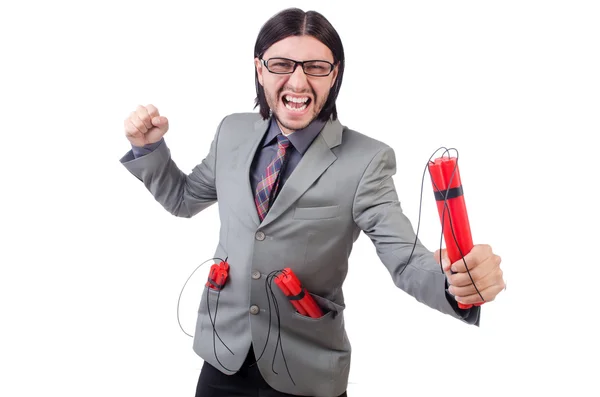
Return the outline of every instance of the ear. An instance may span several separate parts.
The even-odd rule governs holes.
[[[259,58],[255,58],[254,61],[257,74],[258,78],[258,80],[261,86],[264,86],[263,81],[263,77],[262,73],[263,69],[263,65]]]
[[[333,71],[332,72],[332,80],[330,88],[331,88],[335,85],[338,73],[338,65],[335,66]]]

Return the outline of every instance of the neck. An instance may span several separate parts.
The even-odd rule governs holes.
[[[279,127],[284,136],[286,136],[286,137],[294,133],[295,131],[296,130],[291,130],[282,126],[282,124],[278,121],[280,120],[276,120]]]

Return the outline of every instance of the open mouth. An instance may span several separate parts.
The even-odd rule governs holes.
[[[311,99],[308,97],[295,97],[288,95],[282,97],[283,104],[288,110],[292,111],[301,112],[307,109],[311,102]]]

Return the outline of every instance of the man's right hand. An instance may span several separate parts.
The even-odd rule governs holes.
[[[165,135],[168,130],[169,126],[167,118],[160,115],[157,108],[150,104],[145,107],[140,105],[124,122],[125,134],[131,144],[139,147],[157,142]]]

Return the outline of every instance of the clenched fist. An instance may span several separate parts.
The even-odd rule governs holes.
[[[472,250],[461,259],[454,263],[450,263],[446,249],[441,250],[442,262],[442,267],[447,277],[450,292],[458,302],[465,304],[472,304],[493,301],[500,292],[505,289],[506,285],[503,276],[503,272],[500,266],[501,262],[501,258],[493,252],[489,245],[479,244],[474,246]],[[435,260],[439,263],[440,250],[436,250],[434,254]],[[468,273],[464,263],[468,266],[469,271]]]
[[[165,135],[169,127],[167,118],[160,115],[157,108],[150,104],[145,107],[140,105],[124,122],[125,134],[130,143],[135,146],[142,146],[157,142]]]

